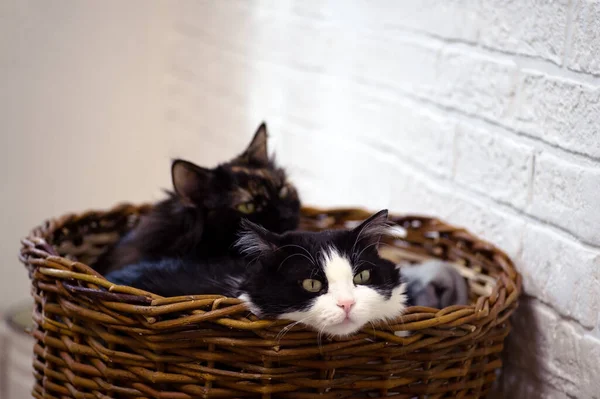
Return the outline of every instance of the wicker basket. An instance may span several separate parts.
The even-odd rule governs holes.
[[[69,215],[47,222],[22,241],[21,259],[30,271],[34,301],[34,398],[162,398],[166,399],[255,397],[268,398],[327,398],[396,396],[400,398],[483,398],[490,389],[502,365],[501,356],[504,341],[510,329],[509,317],[516,307],[521,287],[521,278],[504,252],[464,231],[432,218],[414,216],[390,217],[404,233],[404,238],[389,239],[381,253],[393,260],[418,260],[435,257],[452,261],[470,282],[472,305],[441,309],[411,307],[402,318],[389,325],[369,326],[350,338],[333,340],[321,339],[313,332],[297,326],[290,329],[285,321],[261,320],[250,314],[240,300],[215,296],[193,296],[164,298],[129,287],[114,286],[88,266],[123,233],[132,227],[149,206],[122,205],[107,212],[89,212],[79,215]],[[350,226],[370,215],[367,211],[355,209],[323,210],[304,208],[301,228],[314,230]],[[410,330],[413,334],[398,334]]]

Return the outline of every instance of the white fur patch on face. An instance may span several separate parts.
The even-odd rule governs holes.
[[[389,299],[367,285],[355,285],[353,281],[354,277],[354,268],[349,259],[340,255],[335,249],[329,248],[324,257],[323,266],[328,286],[327,292],[317,297],[312,306],[304,311],[289,312],[280,316],[280,318],[297,321],[311,326],[319,332],[334,336],[345,336],[354,333],[370,322],[394,319],[404,312],[406,300],[404,283],[394,289]],[[354,302],[347,313],[340,305]]]

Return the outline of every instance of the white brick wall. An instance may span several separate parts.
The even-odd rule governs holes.
[[[226,2],[188,2],[176,4],[172,63],[167,78],[167,99],[172,152],[184,152],[208,141],[232,152],[262,118],[269,121],[278,158],[286,165],[303,193],[305,202],[323,205],[363,205],[374,209],[386,206],[397,212],[427,212],[465,226],[508,251],[524,275],[525,293],[507,349],[505,374],[498,395],[514,398],[600,398],[600,381],[600,137],[600,0],[513,0],[333,1],[268,0],[252,3],[237,0]]]

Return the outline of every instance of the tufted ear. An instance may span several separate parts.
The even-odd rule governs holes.
[[[269,231],[263,227],[252,222],[246,219],[243,219],[240,224],[239,238],[235,245],[238,250],[244,255],[248,257],[258,258],[273,252],[279,248],[279,236],[276,234]]]
[[[381,210],[367,219],[352,230],[352,234],[354,235],[356,243],[362,247],[373,245],[377,245],[384,234],[388,233],[389,226],[388,223],[388,210]]]
[[[269,161],[267,147],[267,140],[268,136],[266,123],[264,122],[260,124],[260,125],[254,135],[253,139],[243,153],[236,158],[235,161],[258,166],[264,166],[268,165]]]
[[[194,206],[203,199],[210,188],[213,178],[214,172],[210,169],[203,168],[190,162],[183,160],[175,160],[172,164],[172,181],[175,192],[186,206]]]

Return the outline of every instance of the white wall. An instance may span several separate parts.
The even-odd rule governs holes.
[[[365,2],[279,0],[211,2],[52,2],[10,2],[8,24],[0,23],[6,51],[1,56],[8,91],[0,98],[2,131],[1,159],[7,180],[2,198],[1,299],[27,295],[26,275],[15,260],[16,240],[44,217],[89,207],[104,207],[121,199],[141,200],[158,198],[158,188],[168,185],[168,157],[183,155],[209,166],[238,152],[260,120],[267,119],[278,160],[289,169],[306,202],[323,206],[361,205],[373,208],[389,207],[396,212],[425,212],[465,226],[508,251],[524,275],[526,291],[509,344],[504,389],[515,398],[598,398],[600,366],[600,205],[600,61],[600,1],[410,0]]]
[[[2,174],[0,249],[0,309],[29,295],[28,280],[25,270],[17,259],[20,238],[45,218],[92,207],[107,207],[122,199],[144,200],[158,193],[158,185],[168,183],[168,154],[165,150],[166,135],[161,127],[164,113],[160,104],[161,77],[165,67],[165,47],[169,24],[165,24],[165,7],[140,1],[129,2],[25,1],[9,0],[0,3],[1,78],[0,105],[0,167]]]
[[[29,281],[25,270],[18,260],[19,240],[46,218],[93,207],[108,207],[124,198],[139,201],[156,198],[160,195],[159,188],[169,184],[169,164],[168,137],[163,127],[162,78],[166,65],[166,54],[172,18],[166,3],[139,1],[124,2],[116,0],[98,2],[22,0],[0,0],[0,162],[2,193],[0,197],[0,318],[6,309],[29,299]],[[5,376],[13,381],[0,381],[0,394],[12,395],[8,399],[26,397],[31,387],[30,381],[20,381],[19,367],[12,363],[6,371],[0,370],[0,380]],[[10,357],[9,345],[3,348],[0,337],[0,360]],[[19,365],[26,365],[31,360],[22,360]],[[7,330],[0,328],[0,336]]]

